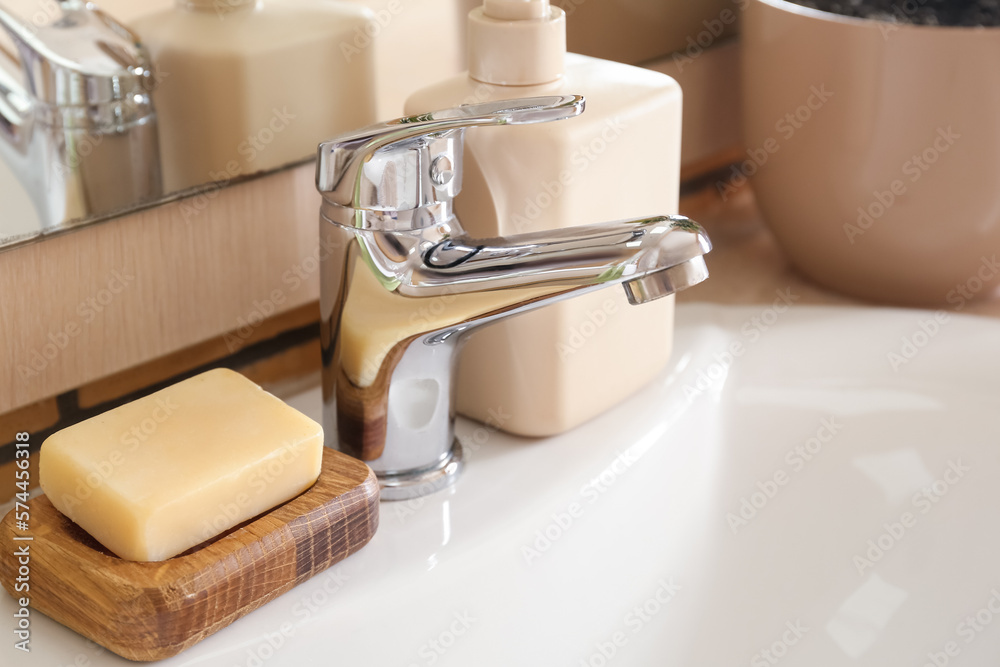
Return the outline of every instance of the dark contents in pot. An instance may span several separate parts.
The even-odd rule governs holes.
[[[846,16],[901,23],[937,26],[1000,26],[1000,0],[790,0],[796,4]]]

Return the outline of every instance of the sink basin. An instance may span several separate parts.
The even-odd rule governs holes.
[[[911,310],[805,307],[743,308],[679,305],[674,360],[656,381],[623,405],[570,433],[540,442],[514,438],[485,425],[460,421],[459,435],[466,448],[467,470],[453,489],[410,502],[382,503],[380,532],[364,550],[164,664],[262,667],[266,665],[690,665],[993,665],[1000,654],[1000,358],[1000,322]],[[3,665],[126,664],[37,613],[33,618],[32,654],[22,654],[4,642]],[[289,401],[318,419],[319,389]],[[3,595],[0,616],[10,621],[14,602]]]

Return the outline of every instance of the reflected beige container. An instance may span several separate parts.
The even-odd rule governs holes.
[[[227,182],[238,177],[270,170],[313,157],[318,143],[345,131],[376,122],[374,52],[370,47],[348,55],[344,49],[373,18],[372,12],[351,3],[296,0],[179,0],[173,9],[140,18],[132,24],[150,51],[160,80],[153,99],[158,113],[165,190],[171,192],[210,182]]]
[[[501,236],[636,217],[677,213],[678,201],[682,96],[675,80],[655,72],[565,52],[565,14],[547,2],[488,0],[485,9],[476,9],[469,16],[470,71],[414,94],[406,104],[409,115],[476,102],[545,95],[583,94],[588,102],[583,116],[564,122],[471,132],[466,136],[464,187],[456,202],[456,211],[467,231],[481,237]],[[653,379],[666,366],[672,346],[673,297],[639,307],[629,306],[622,290],[610,290],[579,297],[493,325],[471,337],[461,356],[457,395],[458,412],[520,435],[543,436],[564,432],[613,407]]]
[[[842,17],[777,0],[751,0],[743,24],[745,135],[749,161],[742,164],[742,173],[758,172],[750,178],[765,218],[792,262],[800,271],[823,285],[859,297],[896,304],[961,306],[972,299],[989,295],[1000,281],[994,256],[1000,249],[1000,121],[999,30],[900,25]]]

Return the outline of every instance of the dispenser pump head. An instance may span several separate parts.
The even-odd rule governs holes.
[[[541,85],[558,80],[563,74],[566,49],[566,14],[561,8],[551,6],[549,0],[484,0],[483,6],[469,13],[469,74],[475,80],[494,85]]]

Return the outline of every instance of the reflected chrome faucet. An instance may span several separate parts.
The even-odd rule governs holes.
[[[0,26],[9,34],[18,50],[16,56],[0,48],[0,68],[0,154],[22,181],[38,213],[42,228],[30,236],[49,231],[68,221],[116,211],[162,195],[156,121],[150,96],[154,83],[148,56],[133,34],[87,1],[62,0],[48,22],[37,26],[25,24],[0,7]],[[0,223],[0,246],[21,240],[10,236]],[[21,77],[9,69],[15,67],[21,70]]]
[[[321,144],[316,183],[323,196],[320,225],[321,252],[321,326],[325,444],[368,462],[378,475],[384,500],[406,499],[429,493],[453,484],[463,465],[461,447],[454,439],[453,396],[457,355],[464,338],[479,327],[569,297],[622,284],[632,305],[649,302],[703,281],[708,275],[703,256],[712,246],[698,224],[680,216],[652,217],[489,239],[470,238],[452,212],[452,200],[461,191],[464,131],[473,127],[526,124],[567,119],[584,112],[583,97],[542,97],[466,106],[373,126]]]

